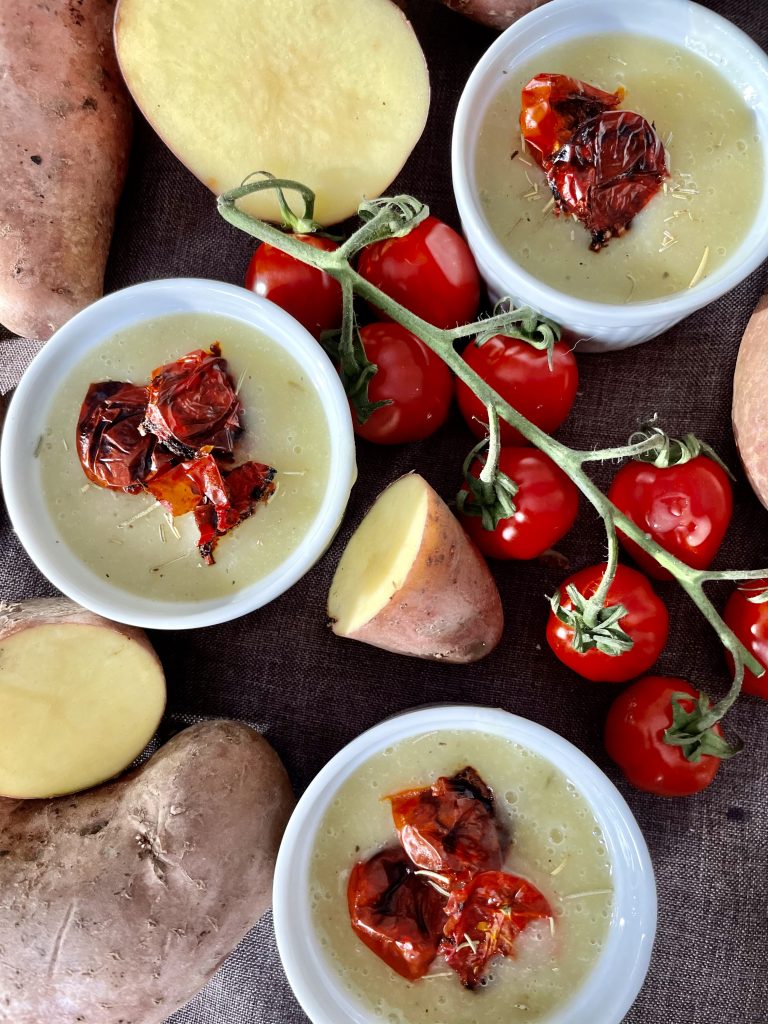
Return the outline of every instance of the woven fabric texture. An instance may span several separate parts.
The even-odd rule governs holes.
[[[257,723],[284,759],[298,794],[341,746],[388,715],[423,703],[471,701],[506,708],[556,730],[592,757],[620,787],[645,833],[655,866],[659,896],[659,928],[649,977],[625,1024],[766,1024],[768,1009],[768,705],[745,696],[731,714],[729,729],[746,740],[746,752],[724,767],[710,791],[686,800],[657,799],[629,788],[604,753],[600,734],[615,688],[584,684],[552,657],[544,641],[545,599],[566,573],[537,563],[494,566],[508,621],[501,646],[479,664],[461,668],[415,661],[335,638],[325,626],[324,605],[331,576],[348,536],[380,489],[404,471],[419,470],[446,499],[454,493],[471,436],[455,413],[447,427],[423,443],[390,449],[359,445],[359,475],[343,527],[327,555],[299,584],[271,605],[235,622],[189,633],[156,633],[151,637],[165,665],[169,686],[169,715],[229,716]],[[649,344],[623,352],[580,357],[581,386],[575,409],[560,435],[573,446],[621,444],[641,418],[656,412],[671,431],[693,431],[713,445],[731,467],[739,466],[730,426],[731,382],[739,341],[751,312],[768,285],[768,269],[764,265],[744,285]],[[240,283],[253,246],[249,239],[219,220],[211,194],[184,169],[139,117],[128,182],[119,210],[106,283],[107,291],[163,276],[200,276]],[[427,201],[435,214],[458,227],[450,179],[450,124],[468,73],[496,35],[429,0],[411,0],[406,6],[428,57],[434,98],[426,131],[392,190],[410,192]],[[284,979],[268,914],[233,952],[204,991],[170,1019],[175,1024],[299,1024],[306,1020]],[[661,673],[686,676],[716,695],[728,685],[724,660],[716,637],[675,584],[657,586],[671,612],[671,639],[657,666]],[[741,475],[736,485],[734,522],[717,564],[738,567],[768,565],[768,518]],[[20,548],[3,509],[0,513],[0,600],[54,593]],[[577,526],[559,548],[575,568],[603,558],[605,539],[593,508],[583,505]],[[748,31],[764,47],[768,47],[767,0],[707,0],[707,4]],[[38,346],[11,337],[0,334],[0,392],[9,390]],[[594,472],[604,486],[614,470],[609,465]]]

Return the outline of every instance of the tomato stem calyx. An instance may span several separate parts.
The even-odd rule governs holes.
[[[633,640],[621,626],[621,619],[628,613],[624,605],[605,606],[596,604],[592,598],[586,598],[574,585],[568,585],[565,590],[572,604],[571,609],[563,606],[560,591],[556,592],[550,599],[551,608],[556,617],[573,631],[572,646],[580,654],[593,649],[610,656],[616,656],[631,650],[633,646]]]
[[[514,500],[519,488],[516,482],[498,469],[500,451],[499,416],[490,404],[487,408],[490,435],[474,446],[463,463],[463,474],[468,490],[460,489],[456,496],[456,504],[459,514],[481,516],[483,528],[489,531],[495,530],[499,522],[514,515],[516,511]],[[487,446],[488,452],[482,470],[477,477],[470,471],[474,461]]]
[[[637,461],[647,463],[662,469],[684,464],[701,455],[705,456],[718,464],[728,475],[731,479],[735,479],[734,475],[713,448],[690,433],[684,434],[682,438],[672,438],[659,427],[655,418],[641,425],[640,429],[630,436],[628,444],[641,446],[646,440],[650,444],[632,457]]]
[[[679,747],[687,760],[697,763],[704,754],[723,759],[731,758],[743,749],[743,742],[737,739],[732,745],[716,732],[710,720],[712,707],[709,697],[702,692],[688,711],[685,706],[692,703],[691,695],[684,692],[678,692],[671,695],[673,723],[665,732],[664,739],[667,744]]]

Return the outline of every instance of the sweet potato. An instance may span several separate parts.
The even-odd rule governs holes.
[[[761,299],[747,326],[742,339],[735,368],[732,413],[734,434],[746,475],[762,504],[768,507],[768,292]]]
[[[293,798],[285,771],[275,752],[258,733],[239,723],[222,721],[197,724],[173,738],[141,768],[117,781],[75,797],[46,801],[0,802],[0,1020],[21,1024],[158,1024],[193,996],[269,905],[274,861]]]
[[[388,0],[258,0],[162,0],[119,0],[116,16],[115,38],[120,67],[136,103],[167,145],[200,180],[217,194],[237,186],[252,172],[263,170],[304,183],[317,192],[316,218],[326,225],[354,214],[362,197],[378,197],[399,171],[423,131],[429,104],[429,82],[423,52],[404,14]],[[259,193],[241,201],[242,208],[256,216],[279,221],[279,208],[273,193]]]
[[[506,28],[532,10],[543,5],[549,0],[441,0],[445,5],[479,23],[501,30]]]
[[[75,313],[101,295],[115,210],[125,176],[130,140],[130,104],[117,68],[111,39],[113,4],[110,0],[58,0],[49,4],[30,0],[3,0],[0,16],[0,128],[0,178],[3,184],[0,205],[0,322],[15,333],[44,340]]]
[[[142,630],[109,621],[64,598],[44,598],[13,605],[0,605],[0,795],[19,798],[37,798],[76,792],[113,777],[131,764],[155,733],[165,705],[165,680],[160,662]]]
[[[328,613],[334,633],[394,652],[455,663],[473,662],[485,656],[497,645],[503,629],[503,613],[498,591],[486,563],[440,497],[422,477],[414,473],[396,480],[380,495],[348,543],[333,578],[328,601]]]

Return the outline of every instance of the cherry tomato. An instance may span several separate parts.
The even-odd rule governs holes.
[[[680,701],[684,710],[691,711],[700,693],[685,679],[650,675],[636,681],[620,694],[610,708],[605,729],[605,745],[608,754],[619,766],[631,784],[640,789],[663,796],[684,796],[696,793],[710,785],[721,764],[720,758],[703,753],[697,762],[687,760],[681,748],[666,743],[663,736],[672,723],[673,713],[671,698],[673,693],[689,693],[692,701]],[[723,735],[718,725],[712,730],[719,736]]]
[[[670,553],[694,568],[703,569],[710,565],[722,542],[731,519],[733,506],[732,488],[727,473],[716,461],[704,455],[699,455],[688,462],[664,468],[637,461],[630,461],[617,472],[608,493],[609,499],[630,519]],[[671,579],[671,574],[660,566],[650,555],[627,537],[620,535],[623,546],[642,569],[655,579]]]
[[[552,356],[552,370],[548,364],[547,353],[521,340],[495,336],[480,346],[472,343],[464,351],[464,359],[496,392],[524,416],[544,431],[551,433],[565,420],[574,403],[578,386],[578,372],[575,358],[569,347],[562,341],[555,344]],[[485,406],[463,382],[457,381],[457,397],[460,410],[470,429],[479,439],[487,433],[487,416]],[[500,436],[502,445],[524,445],[528,443],[516,429],[501,419]]]
[[[361,276],[422,319],[440,328],[449,328],[475,320],[480,300],[480,279],[472,253],[461,235],[433,216],[429,216],[407,234],[368,245],[360,255],[358,269]],[[378,311],[380,318],[386,318]]]
[[[555,655],[570,668],[585,678],[601,682],[624,682],[646,672],[658,658],[667,640],[669,624],[666,607],[653,591],[648,580],[641,573],[620,564],[609,590],[606,603],[611,606],[622,605],[627,610],[619,624],[634,642],[631,649],[617,655],[610,655],[593,648],[581,654],[572,647],[573,628],[559,620],[554,612],[550,612],[546,630],[547,640]],[[559,587],[563,609],[571,609],[574,605],[565,590],[572,583],[584,597],[591,597],[598,588],[605,568],[604,564],[585,568],[570,577]]]
[[[532,920],[552,917],[552,910],[542,893],[523,878],[499,871],[484,871],[453,890],[444,910],[449,917],[445,925],[446,938],[439,947],[449,966],[456,971],[465,987],[471,989],[475,988],[481,980],[490,960],[498,955],[514,957],[516,939]]]
[[[768,579],[751,583],[748,590],[737,589],[731,595],[726,605],[723,616],[724,620],[742,643],[756,658],[762,665],[768,667],[768,603],[755,603],[748,598],[768,590]],[[761,677],[757,677],[751,670],[745,669],[743,691],[768,700],[768,671]],[[733,671],[733,660],[729,652],[727,658],[731,671]]]
[[[447,419],[453,394],[453,377],[446,364],[412,333],[397,324],[388,322],[366,325],[360,332],[367,358],[379,368],[369,382],[368,395],[371,402],[388,399],[392,403],[374,411],[364,424],[360,424],[353,413],[354,430],[361,438],[381,444],[397,444],[420,440],[434,433]]]
[[[393,817],[402,845],[413,863],[420,868],[442,873],[463,874],[500,868],[509,839],[496,822],[493,794],[474,769],[468,766],[451,778],[441,777],[430,787],[404,791],[390,796]]]
[[[414,869],[405,852],[399,848],[387,848],[365,862],[356,864],[351,873],[348,885],[348,907],[352,927],[363,943],[399,974],[410,980],[416,980],[427,972],[438,951],[444,922],[443,899],[438,892],[413,873]]]
[[[530,559],[538,556],[558,542],[572,527],[578,511],[579,491],[570,479],[547,455],[533,448],[501,448],[498,468],[517,484],[519,489],[513,499],[516,507],[514,515],[500,521],[494,530],[485,529],[480,516],[463,514],[460,518],[464,529],[486,557],[501,559]],[[470,471],[478,477],[484,464],[477,459]],[[470,490],[465,482],[461,490]]]
[[[245,287],[275,303],[294,317],[317,339],[323,331],[339,328],[342,318],[342,293],[340,284],[328,274],[302,262],[267,243],[262,243],[255,251],[248,266],[245,279]],[[325,251],[335,250],[339,244],[329,239],[313,235],[295,235],[297,239]]]

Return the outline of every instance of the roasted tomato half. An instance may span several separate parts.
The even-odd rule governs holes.
[[[444,900],[438,892],[414,873],[414,867],[403,849],[394,847],[382,851],[366,861],[356,864],[351,873],[348,885],[348,905],[352,927],[363,943],[400,975],[410,980],[416,980],[426,974],[437,953],[442,936],[445,917],[443,910]]]
[[[201,448],[209,448],[221,457],[231,455],[236,439],[242,431],[241,417],[242,407],[218,343],[214,343],[209,351],[196,350],[155,370],[148,389],[148,402],[143,428],[153,434],[172,451],[182,458],[191,459]]]
[[[452,777],[441,777],[430,787],[403,792],[390,796],[394,821],[402,844],[413,863],[422,869],[459,876],[484,870],[500,868],[508,845],[508,838],[496,819],[493,794],[474,769],[468,766]]]
[[[440,948],[449,965],[459,976],[464,986],[472,989],[481,981],[490,961],[497,955],[513,956],[515,940],[532,920],[552,917],[551,907],[541,892],[525,879],[499,871],[486,871],[476,875],[462,886],[454,889],[445,907],[448,918],[445,927],[445,938]]]

